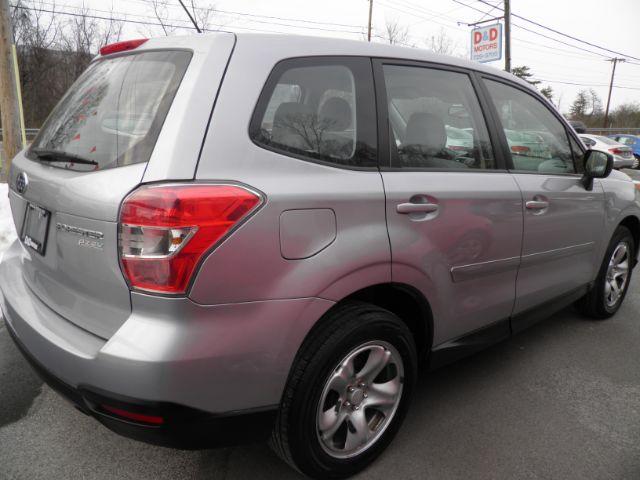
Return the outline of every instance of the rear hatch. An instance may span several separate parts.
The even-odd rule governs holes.
[[[208,102],[210,113],[216,90],[211,90],[211,98],[192,99],[193,93],[181,91],[192,87],[200,72],[191,72],[194,62],[200,70],[202,62],[193,61],[198,54],[187,48],[165,49],[150,48],[97,58],[77,81],[50,115],[30,148],[14,159],[11,175],[10,201],[16,229],[23,245],[23,277],[33,293],[58,314],[82,328],[104,339],[113,335],[131,313],[130,291],[120,268],[118,248],[118,215],[123,199],[144,180],[146,170],[154,159],[163,157],[153,149],[169,142],[163,131],[168,123],[176,121],[171,108],[187,113],[189,101]],[[185,155],[193,156],[194,146],[184,147]],[[196,165],[197,158],[174,160]],[[231,48],[224,48],[226,55],[221,60],[225,65]],[[187,176],[193,176],[193,168]]]

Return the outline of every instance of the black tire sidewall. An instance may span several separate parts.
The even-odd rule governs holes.
[[[357,473],[377,458],[392,440],[405,417],[415,385],[416,369],[416,354],[414,342],[408,329],[391,312],[386,312],[386,317],[377,311],[374,319],[366,321],[362,319],[341,338],[330,338],[320,348],[307,368],[294,397],[289,415],[289,445],[293,459],[302,472],[314,478],[343,478]],[[317,408],[326,380],[340,360],[356,347],[370,341],[382,340],[394,346],[402,358],[404,370],[404,380],[402,398],[394,417],[378,441],[367,450],[359,455],[348,459],[337,459],[330,456],[322,449],[316,431],[316,422]]]

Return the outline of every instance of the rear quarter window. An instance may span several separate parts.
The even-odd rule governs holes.
[[[296,158],[348,168],[368,168],[377,166],[375,100],[370,66],[365,58],[339,58],[316,57],[285,60],[276,65],[269,77],[259,99],[251,121],[249,134],[254,142],[261,147]]]

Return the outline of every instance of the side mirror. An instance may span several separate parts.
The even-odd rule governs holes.
[[[584,164],[585,170],[582,178],[582,182],[586,190],[591,191],[593,187],[593,178],[606,178],[611,172],[614,165],[614,160],[613,155],[604,152],[593,150],[587,150],[584,156]]]

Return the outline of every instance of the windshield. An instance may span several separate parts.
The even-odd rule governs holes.
[[[154,51],[99,60],[90,65],[62,99],[48,118],[29,151],[29,158],[45,160],[39,152],[47,152],[46,160],[51,163],[62,162],[66,168],[85,170],[99,170],[148,161],[169,108],[191,57],[191,53],[183,51]],[[74,157],[80,161],[74,163]]]

